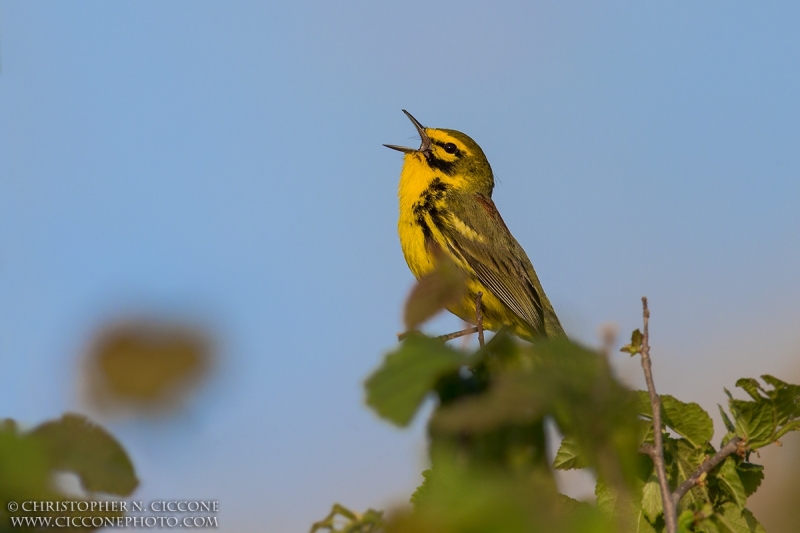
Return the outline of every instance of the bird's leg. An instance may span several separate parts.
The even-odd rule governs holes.
[[[478,339],[480,347],[484,347],[485,342],[484,341],[483,316],[481,307],[482,299],[483,292],[479,291],[476,296],[475,300],[476,306],[476,326],[478,335]]]
[[[480,346],[481,347],[485,346],[482,308],[481,307],[483,293],[479,291],[476,296],[475,300],[476,310],[476,326],[448,334],[436,337],[436,338],[445,342],[474,333],[478,333],[478,338]],[[398,341],[402,341],[404,339],[410,334],[415,332],[415,330],[397,334]]]

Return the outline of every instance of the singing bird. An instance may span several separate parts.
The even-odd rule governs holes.
[[[482,293],[481,306],[484,328],[495,331],[507,325],[515,335],[530,341],[565,336],[564,331],[526,253],[507,228],[492,199],[494,179],[491,167],[480,146],[468,136],[458,131],[447,129],[425,128],[407,111],[403,110],[416,128],[421,138],[421,146],[417,149],[387,144],[383,146],[405,153],[399,183],[399,216],[398,229],[402,250],[409,268],[418,279],[435,269],[437,258],[443,252],[466,276],[466,293],[460,302],[448,307],[449,311],[469,323],[476,324],[476,294]]]

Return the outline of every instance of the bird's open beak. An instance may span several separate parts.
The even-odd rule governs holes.
[[[414,153],[416,152],[429,153],[431,145],[431,140],[425,132],[425,128],[406,110],[402,110],[415,126],[421,138],[421,144],[419,149],[409,148],[395,145],[383,144],[388,148],[406,153]]]

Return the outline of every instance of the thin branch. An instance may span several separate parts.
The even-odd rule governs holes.
[[[441,340],[445,342],[468,335],[474,333],[478,332],[478,327],[471,327],[466,329],[458,331],[448,334],[435,337],[436,339]],[[419,331],[415,330],[412,330],[397,334],[398,341],[401,341],[413,334],[419,334]]]
[[[676,507],[684,495],[695,486],[696,486],[702,477],[716,467],[730,455],[739,452],[741,446],[744,441],[741,437],[735,436],[713,456],[702,463],[689,478],[679,485],[672,494],[672,503]]]
[[[438,339],[446,342],[447,341],[467,335],[478,332],[478,327],[471,327],[466,329],[448,334],[435,337]]]
[[[656,455],[655,449],[652,444],[647,443],[643,443],[639,448],[639,453],[647,455],[655,462],[655,453]]]
[[[482,310],[481,306],[483,293],[479,291],[476,296],[475,303],[476,301],[476,324],[479,344],[481,348],[484,347],[485,342],[484,341],[483,316]]]
[[[641,348],[641,360],[649,393],[653,414],[654,438],[654,450],[651,455],[656,471],[660,489],[667,533],[677,533],[677,519],[673,497],[670,491],[665,467],[661,413],[661,401],[656,391],[652,373],[649,342],[649,312],[647,298],[642,296],[643,310],[643,336]]]

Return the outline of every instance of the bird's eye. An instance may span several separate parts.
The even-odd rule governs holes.
[[[456,145],[452,143],[446,143],[443,147],[446,152],[450,154],[452,154],[456,153],[457,149]]]

